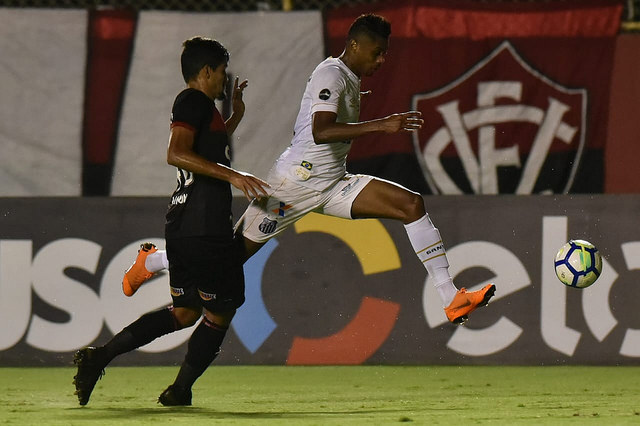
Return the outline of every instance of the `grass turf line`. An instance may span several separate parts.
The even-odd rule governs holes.
[[[111,367],[97,385],[87,406],[79,407],[71,382],[76,368],[0,368],[0,424],[77,425],[137,425],[154,423],[193,424],[362,425],[393,424],[407,422],[419,424],[585,424],[640,424],[640,367],[560,367],[406,366],[289,367],[283,366],[211,366],[195,384],[192,407],[163,407],[156,403],[157,397],[175,376],[178,367]]]

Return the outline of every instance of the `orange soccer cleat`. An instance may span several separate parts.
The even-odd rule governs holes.
[[[143,283],[152,277],[154,273],[147,270],[145,266],[145,262],[148,255],[157,251],[157,249],[155,245],[149,242],[141,244],[136,260],[125,272],[122,283],[122,288],[125,295],[130,297],[138,290]]]
[[[449,321],[455,324],[462,324],[468,319],[468,315],[477,308],[487,305],[489,301],[495,293],[496,288],[494,284],[488,284],[480,290],[472,292],[467,292],[466,288],[462,288],[458,291],[450,305],[444,309]]]

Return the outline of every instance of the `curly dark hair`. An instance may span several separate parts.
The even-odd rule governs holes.
[[[352,40],[357,38],[361,35],[366,35],[372,38],[379,37],[386,39],[391,35],[391,24],[387,19],[379,15],[370,13],[361,15],[352,23],[348,33],[348,39]]]

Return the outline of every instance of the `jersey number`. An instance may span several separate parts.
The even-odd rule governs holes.
[[[177,180],[178,186],[177,191],[180,191],[189,186],[193,183],[194,178],[193,173],[179,168],[177,170]]]

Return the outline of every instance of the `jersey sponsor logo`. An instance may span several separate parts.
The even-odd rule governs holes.
[[[258,227],[258,228],[262,233],[267,234],[273,233],[276,229],[277,225],[277,221],[276,220],[272,220],[267,217],[265,217],[262,222]]]
[[[279,207],[271,211],[281,217],[284,217],[286,211],[293,207],[293,206],[289,204],[285,204],[284,202],[279,202]]]
[[[427,125],[413,135],[414,147],[426,181],[434,194],[567,193],[572,186],[585,146],[587,95],[586,88],[568,88],[554,81],[526,62],[509,42],[505,41],[461,76],[438,90],[413,96],[413,109],[420,110]],[[558,173],[559,161],[566,172]]]
[[[330,90],[325,88],[320,91],[318,97],[322,100],[327,100],[330,98],[331,94]]]
[[[208,301],[215,300],[217,296],[215,293],[207,293],[200,290],[198,290],[200,298],[205,301]]]
[[[171,200],[171,205],[175,205],[182,204],[186,203],[188,195],[189,194],[183,193],[185,194],[174,195]]]
[[[175,287],[171,286],[170,288],[170,292],[173,297],[178,297],[184,295],[184,289],[182,288]]]

